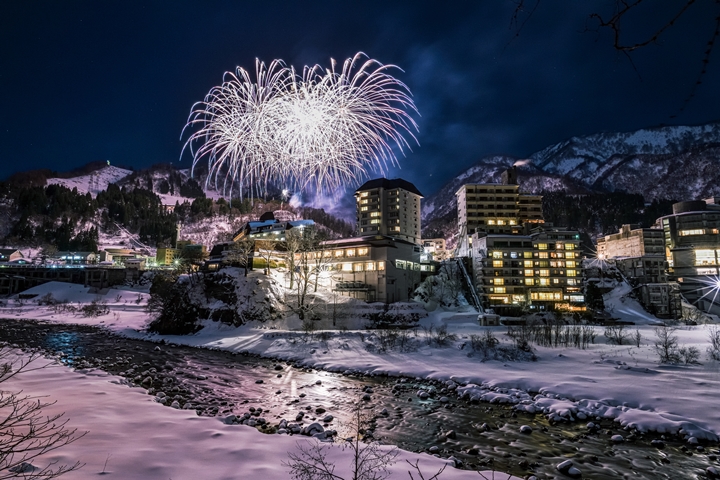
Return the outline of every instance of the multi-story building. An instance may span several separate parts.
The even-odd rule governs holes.
[[[420,202],[423,196],[413,184],[403,179],[391,179],[379,178],[367,182],[355,191],[357,206],[357,231],[361,236],[372,235],[384,235],[416,244],[420,244],[421,220]]]
[[[456,193],[458,209],[458,223],[460,232],[465,231],[468,237],[478,230],[484,231],[489,234],[522,234],[522,224],[543,223],[542,206],[542,196],[521,193],[517,181],[515,166],[502,174],[502,184],[466,184],[460,187]]]
[[[179,250],[174,248],[166,248],[162,247],[157,249],[156,254],[156,264],[165,266],[172,265],[175,259],[175,258],[179,256]]]
[[[671,279],[677,281],[684,296],[692,303],[702,310],[720,315],[720,294],[714,295],[711,289],[720,289],[719,281],[720,275],[720,197],[715,197],[700,201],[689,201],[673,204],[673,214],[657,219],[664,234],[665,251]]]
[[[532,230],[530,235],[490,234],[481,231],[473,234],[471,256],[473,267],[474,282],[484,305],[500,313],[510,313],[512,309],[528,307],[532,309],[552,309],[569,311],[584,310],[584,297],[581,291],[582,276],[579,246],[580,242],[579,232],[543,225]]]
[[[667,266],[665,255],[664,234],[662,229],[656,228],[642,228],[638,225],[624,224],[617,234],[606,235],[597,240],[597,258],[605,260],[614,260],[616,266],[630,281],[637,285],[667,282]]]
[[[236,242],[243,239],[248,238],[255,240],[284,241],[286,232],[294,228],[300,228],[311,227],[315,225],[314,220],[289,220],[281,221],[277,220],[272,212],[267,212],[262,215],[258,221],[251,221],[242,226],[238,231],[234,233],[232,239]]]
[[[426,255],[426,259],[429,260],[439,261],[446,260],[450,255],[446,248],[446,242],[444,238],[435,238],[431,239],[422,239],[421,243],[423,247],[423,254]]]
[[[609,258],[655,256],[665,256],[664,234],[662,229],[654,228],[642,228],[638,225],[634,225],[624,224],[617,234],[613,234],[602,237],[597,240],[597,252],[598,258],[604,259]]]
[[[634,285],[664,283],[668,281],[667,270],[667,263],[664,256],[650,255],[636,257],[623,257],[614,259],[617,269]]]
[[[375,235],[322,242],[322,248],[311,255],[322,255],[325,273],[324,280],[332,290],[342,294],[368,301],[386,302],[409,301],[421,280],[421,269],[420,258],[422,247],[414,243],[386,236]],[[314,261],[315,256],[309,260]]]

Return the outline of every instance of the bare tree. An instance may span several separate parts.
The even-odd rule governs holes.
[[[294,287],[297,266],[296,262],[299,258],[301,252],[304,248],[305,241],[304,236],[304,229],[292,229],[286,232],[284,245],[285,249],[286,264],[288,269],[288,273],[290,280],[289,288],[291,291]]]
[[[244,268],[244,275],[247,276],[249,267],[251,263],[255,248],[255,242],[249,238],[244,238],[233,243],[227,254],[226,258],[229,263],[239,265]]]
[[[270,240],[264,239],[260,240],[256,240],[256,244],[258,253],[261,258],[265,261],[265,274],[269,274],[270,265],[273,257],[276,253],[279,243],[277,240],[269,239]]]
[[[358,406],[354,411],[353,420],[350,426],[351,434],[343,448],[350,449],[352,454],[351,465],[351,480],[383,480],[389,477],[389,467],[394,464],[398,453],[397,447],[386,450],[382,449],[377,442],[363,443],[364,436],[369,420]],[[289,453],[290,460],[286,465],[290,467],[291,477],[296,480],[345,480],[345,478],[335,473],[336,465],[327,459],[327,452],[330,447],[316,441],[307,445],[298,443],[299,454]]]
[[[680,354],[678,350],[678,337],[673,334],[677,331],[677,327],[669,327],[664,325],[655,328],[654,330],[656,337],[653,347],[659,358],[661,363],[679,363],[680,359]]]
[[[68,420],[62,418],[64,414],[44,415],[43,410],[55,403],[17,392],[0,391],[0,480],[15,478],[31,480],[40,480],[56,478],[66,473],[77,470],[83,466],[78,462],[72,465],[56,465],[52,462],[42,468],[32,463],[39,463],[39,457],[75,441],[86,434],[67,427]],[[49,367],[51,363],[38,366],[35,362],[41,357],[38,353],[27,357],[20,357],[10,350],[3,348],[0,352],[0,384],[22,373]]]
[[[608,30],[612,32],[614,49],[626,56],[635,71],[639,73],[631,57],[631,53],[648,46],[658,44],[664,34],[678,23],[680,19],[694,6],[714,4],[715,13],[707,16],[706,21],[715,24],[704,47],[700,71],[689,93],[684,100],[678,113],[682,112],[694,97],[697,89],[705,77],[712,53],[720,33],[720,2],[700,2],[696,0],[684,0],[675,2],[676,9],[664,16],[659,11],[659,7],[664,6],[665,2],[638,0],[615,0],[612,14],[602,14],[598,12],[594,12],[589,15],[589,20],[596,23],[597,28],[585,28],[591,31]],[[515,28],[515,38],[519,36],[522,29],[538,8],[541,0],[517,0],[515,9],[511,19],[511,28]],[[645,24],[654,23],[654,27],[646,34],[633,41],[627,42],[628,37],[636,38],[638,29],[627,25],[633,22],[633,17],[646,19]],[[701,34],[704,30],[696,27],[697,34]],[[671,115],[672,119],[678,115]]]

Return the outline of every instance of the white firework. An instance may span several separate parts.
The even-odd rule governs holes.
[[[387,72],[396,66],[382,64],[360,53],[344,62],[341,70],[337,71],[334,59],[329,70],[317,66],[303,68],[301,75],[278,59],[267,65],[257,60],[254,82],[246,70],[238,68],[235,74],[225,73],[223,84],[210,90],[204,100],[194,105],[184,129],[195,129],[184,145],[193,155],[193,170],[199,161],[206,159],[208,167],[206,185],[225,190],[238,184],[241,195],[262,195],[269,184],[288,185],[297,190],[309,188],[321,192],[335,189],[364,177],[372,171],[384,173],[388,166],[397,164],[394,147],[404,154],[410,147],[406,134],[416,142],[417,125],[410,114],[418,113],[407,86]]]

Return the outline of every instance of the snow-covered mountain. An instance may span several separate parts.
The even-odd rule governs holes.
[[[117,183],[132,174],[132,170],[121,168],[109,165],[87,174],[83,174],[68,178],[64,178],[52,177],[47,179],[47,185],[56,184],[64,186],[70,189],[77,188],[78,192],[83,193],[89,193],[95,198],[99,192],[106,190],[109,184],[113,183]]]
[[[625,133],[602,133],[581,137],[574,137],[550,146],[533,154],[527,159],[498,155],[483,158],[477,164],[458,175],[425,201],[423,207],[423,225],[437,230],[439,225],[449,224],[447,218],[456,216],[455,192],[465,183],[486,183],[499,182],[502,171],[513,165],[517,165],[521,190],[530,193],[564,190],[571,192],[623,191],[642,194],[647,201],[663,198],[681,200],[698,199],[720,194],[720,122],[698,126],[674,126],[651,128]]]

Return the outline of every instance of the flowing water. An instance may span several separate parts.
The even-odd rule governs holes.
[[[568,478],[554,467],[569,458],[586,478],[599,479],[643,478],[657,479],[705,478],[706,467],[719,465],[717,445],[705,445],[702,451],[686,447],[679,438],[664,438],[665,447],[660,449],[650,445],[660,436],[624,431],[611,421],[602,421],[600,430],[588,431],[585,422],[550,424],[544,416],[513,412],[512,407],[483,403],[472,403],[443,390],[443,384],[387,377],[351,376],[304,368],[288,363],[254,356],[135,340],[113,335],[105,330],[89,326],[48,324],[24,320],[0,320],[0,340],[9,345],[57,356],[62,363],[79,369],[96,368],[127,378],[129,386],[147,389],[149,394],[164,393],[168,405],[174,402],[176,407],[194,409],[199,415],[224,417],[249,413],[252,419],[264,419],[258,428],[267,433],[275,432],[281,419],[294,422],[300,412],[305,413],[302,423],[321,422],[330,413],[335,419],[325,423],[325,428],[338,430],[337,439],[349,434],[354,412],[360,407],[370,422],[366,433],[382,443],[392,444],[409,451],[432,453],[444,457],[452,456],[462,462],[461,468],[504,471],[523,477],[533,474],[540,478]],[[419,389],[438,393],[425,400],[417,397]],[[628,441],[614,445],[609,439],[616,434],[622,434]],[[531,426],[532,434],[519,433],[522,425]],[[445,395],[447,402],[439,401]]]

